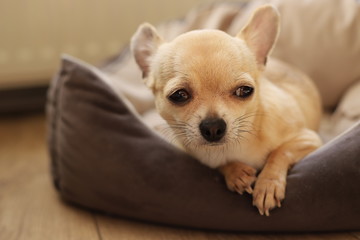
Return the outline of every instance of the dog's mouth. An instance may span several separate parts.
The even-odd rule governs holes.
[[[226,134],[225,135],[215,141],[214,140],[208,141],[210,140],[201,135],[199,136],[198,137],[199,140],[198,141],[200,145],[213,147],[225,145],[227,143],[227,139]]]
[[[209,143],[205,144],[205,145],[213,147],[214,145],[214,147],[219,146],[221,146],[225,144],[226,143]]]
[[[253,127],[251,119],[248,118],[254,116],[252,114],[246,114],[234,119],[210,118],[202,119],[199,123],[198,121],[192,122],[191,121],[185,122],[178,122],[170,124],[173,134],[171,139],[181,145],[185,149],[192,152],[210,151],[208,152],[219,151],[223,152],[228,149],[238,148],[242,141],[246,141],[251,137],[256,135],[255,128]]]
[[[229,143],[229,139],[228,135],[230,134],[227,124],[224,119],[220,118],[207,118],[198,123],[193,124],[186,122],[178,122],[170,124],[174,134],[174,140],[177,139],[177,142],[181,144],[186,149],[209,148],[223,147]]]
[[[212,149],[221,148],[227,145],[228,143],[226,135],[217,141],[209,141],[200,134],[199,135],[197,134],[194,135],[190,134],[191,135],[180,137],[179,139],[183,146],[187,149],[197,149],[208,148],[209,150]]]
[[[201,140],[199,145],[201,146],[210,147],[217,147],[226,145],[226,142],[225,137],[220,140],[216,142],[210,142],[203,138]]]

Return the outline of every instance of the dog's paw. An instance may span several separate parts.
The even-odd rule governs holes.
[[[270,215],[269,211],[276,207],[281,207],[281,202],[285,197],[285,190],[286,182],[279,179],[273,178],[263,178],[260,176],[256,182],[253,194],[253,205],[258,208],[260,214],[268,216]]]
[[[252,186],[256,179],[256,169],[245,164],[237,162],[234,162],[229,164],[225,167],[228,168],[224,172],[225,179],[228,189],[237,193],[242,194],[246,191],[251,195],[253,191]]]

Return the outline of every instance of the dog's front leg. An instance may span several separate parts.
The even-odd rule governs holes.
[[[255,184],[253,195],[253,205],[257,207],[261,215],[269,216],[269,211],[277,206],[281,207],[281,202],[285,197],[286,178],[289,168],[308,154],[313,151],[321,145],[321,141],[317,134],[313,131],[308,129],[303,129],[298,135],[289,141],[284,143],[278,148],[271,152],[268,157],[266,163]]]
[[[235,162],[230,162],[224,165],[219,168],[220,171],[224,176],[228,189],[232,191],[237,192],[240,194],[243,194],[244,190],[250,194],[253,192],[252,185],[255,182],[256,178],[256,169],[243,163],[234,161]]]

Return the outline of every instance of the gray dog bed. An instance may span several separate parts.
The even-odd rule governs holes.
[[[128,54],[126,50],[121,57],[110,62],[100,69],[67,56],[63,57],[60,70],[53,80],[49,91],[47,108],[49,133],[48,137],[53,179],[58,192],[64,200],[88,208],[107,213],[140,220],[186,227],[219,230],[242,231],[315,231],[360,230],[360,124],[356,124],[348,131],[332,140],[297,164],[289,173],[287,180],[286,198],[281,208],[273,210],[270,217],[260,216],[256,208],[251,205],[251,196],[247,194],[239,195],[228,191],[221,175],[216,171],[203,166],[196,160],[166,142],[144,124],[142,114],[153,107],[150,95],[129,77],[140,75]],[[136,99],[128,86],[138,86],[136,93],[145,93]],[[334,105],[333,98],[324,104]],[[223,5],[211,6],[212,10]],[[240,10],[245,10],[242,4]]]

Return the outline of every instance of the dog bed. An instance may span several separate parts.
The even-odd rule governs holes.
[[[63,56],[61,68],[53,80],[48,95],[47,113],[48,117],[48,142],[54,183],[61,197],[68,202],[106,213],[134,219],[179,226],[204,229],[238,231],[315,231],[360,230],[360,123],[354,120],[357,116],[351,116],[355,123],[351,129],[335,138],[294,166],[289,173],[287,180],[286,198],[281,208],[273,210],[270,217],[260,216],[256,208],[251,206],[251,195],[239,195],[228,191],[222,177],[217,171],[208,168],[164,140],[147,125],[146,117],[154,108],[151,93],[141,84],[141,73],[136,67],[129,51],[125,49],[120,56],[100,67],[95,67],[69,56]],[[265,1],[258,1],[251,4],[218,3],[192,11],[181,21],[170,22],[160,26],[160,30],[168,38],[193,28],[204,28],[211,23],[217,28],[231,32],[232,22],[238,24],[251,8]],[[347,77],[336,82],[332,78],[328,79],[332,94],[327,96],[323,77],[335,69],[316,69],[316,73],[306,68],[306,64],[297,64],[286,58],[285,52],[290,55],[289,49],[299,45],[283,44],[282,39],[286,37],[282,34],[273,54],[300,67],[314,78],[321,91],[325,107],[335,107],[348,88],[360,79],[359,68],[351,69],[351,80],[346,69],[341,69]],[[321,11],[312,5],[310,9],[307,1],[276,1],[282,16],[289,16],[289,11],[293,12],[292,17],[301,16],[307,9],[307,15]],[[353,40],[349,54],[341,53],[341,60],[347,56],[349,65],[358,64],[360,59],[352,60],[355,55],[359,58],[359,41]],[[356,16],[358,20],[359,7],[354,1],[332,1],[337,4],[336,11],[347,10],[350,4],[358,10]],[[343,31],[348,25],[351,30],[356,30],[355,23],[349,25],[348,18],[344,28],[332,28],[328,31]],[[329,122],[334,123],[347,108],[343,107],[336,110],[336,119]],[[283,27],[283,34],[295,34]],[[315,5],[320,6],[327,1],[316,1]],[[324,19],[331,17],[330,12],[326,12]],[[328,51],[327,58],[336,57]],[[314,58],[320,58],[317,53],[313,52]],[[358,29],[355,36],[360,41]],[[297,6],[290,7],[291,2]],[[310,38],[316,40],[316,36]]]

